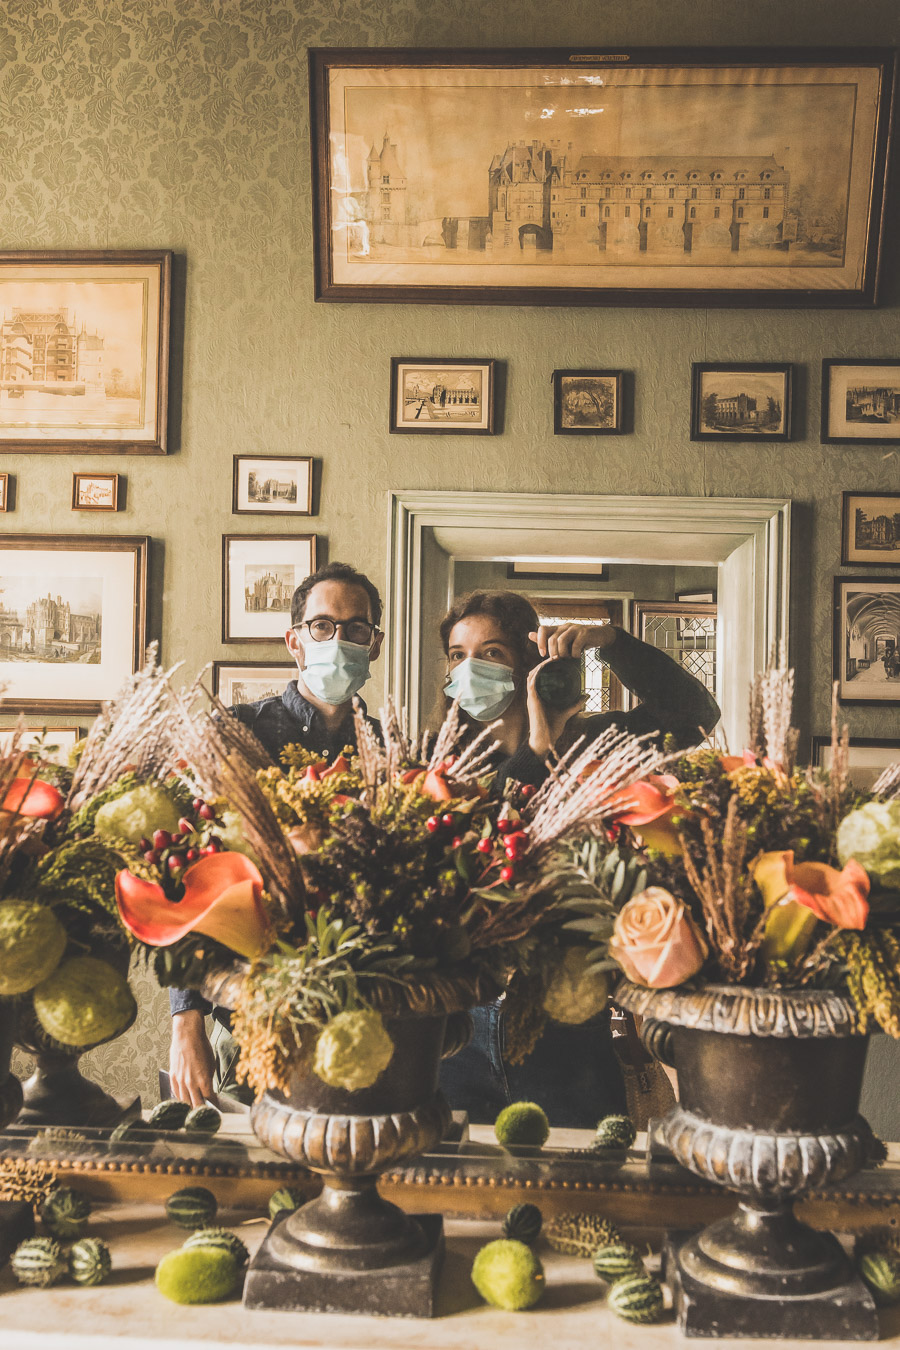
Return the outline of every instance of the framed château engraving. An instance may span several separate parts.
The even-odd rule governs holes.
[[[372,302],[810,306],[872,305],[876,302],[895,53],[878,49],[518,50],[448,50],[313,49],[310,54],[312,151],[317,300]]]

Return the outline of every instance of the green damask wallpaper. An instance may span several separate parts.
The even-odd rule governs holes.
[[[2,454],[0,468],[16,475],[16,510],[0,518],[0,531],[147,534],[153,538],[151,620],[166,662],[183,659],[190,673],[212,659],[276,658],[278,648],[221,646],[220,636],[221,535],[257,529],[231,514],[231,455],[246,451],[313,454],[322,466],[319,514],[313,523],[330,557],[349,558],[381,580],[385,574],[387,488],[791,496],[798,506],[793,607],[802,714],[817,732],[827,727],[830,674],[831,576],[838,571],[840,492],[899,488],[898,451],[818,445],[818,373],[822,357],[898,355],[896,199],[888,235],[884,304],[876,312],[657,310],[313,304],[306,66],[307,46],[696,45],[897,45],[900,21],[896,0],[748,0],[741,6],[686,0],[494,0],[117,0],[8,0],[0,9],[0,240],[3,248],[172,247],[178,258],[173,377],[177,418],[167,459]],[[387,434],[389,355],[491,355],[508,362],[504,433],[490,442],[464,437],[432,442]],[[799,440],[785,445],[692,444],[689,439],[690,362],[792,360],[799,366]],[[634,435],[618,438],[552,438],[551,369],[578,365],[633,370],[636,394]],[[147,998],[135,1030],[92,1057],[106,1085],[124,1093],[137,1085],[150,1101],[165,1053],[166,1010],[158,997]],[[116,468],[127,477],[127,508],[112,518],[71,513],[71,472]],[[900,711],[848,710],[856,735],[900,735]],[[259,531],[280,532],[284,521],[260,519]]]

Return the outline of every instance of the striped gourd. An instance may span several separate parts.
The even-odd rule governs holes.
[[[183,1128],[188,1131],[195,1131],[211,1135],[216,1133],[221,1126],[222,1118],[218,1110],[210,1106],[200,1106],[190,1111],[184,1119]]]
[[[53,1284],[67,1271],[66,1260],[58,1243],[54,1239],[38,1237],[25,1240],[16,1249],[11,1258],[10,1265],[19,1283],[45,1287]]]
[[[636,1128],[631,1118],[626,1115],[609,1115],[598,1123],[593,1143],[594,1147],[600,1149],[629,1149],[634,1142],[636,1135]]]
[[[51,1191],[43,1203],[40,1213],[44,1225],[53,1236],[61,1240],[70,1240],[80,1237],[84,1231],[92,1208],[91,1200],[82,1193],[67,1187],[58,1187]]]
[[[878,1306],[888,1306],[900,1302],[900,1259],[896,1253],[886,1249],[865,1252],[858,1260],[857,1265],[860,1276],[872,1292]]]
[[[605,1281],[612,1282],[627,1274],[641,1273],[644,1268],[640,1253],[631,1243],[621,1242],[600,1246],[593,1252],[592,1262],[595,1273]]]
[[[189,1187],[178,1191],[167,1199],[165,1206],[167,1217],[179,1226],[192,1230],[208,1226],[214,1221],[217,1210],[217,1203],[214,1195],[204,1187]]]
[[[551,1248],[562,1253],[590,1258],[598,1247],[621,1241],[621,1235],[611,1222],[594,1213],[565,1212],[551,1219],[544,1228],[544,1235]]]
[[[180,1129],[191,1110],[189,1103],[176,1099],[169,1099],[161,1102],[151,1110],[147,1119],[147,1124],[157,1130],[174,1131]]]
[[[542,1215],[540,1209],[532,1203],[523,1203],[512,1207],[503,1220],[503,1233],[506,1238],[520,1241],[531,1246],[538,1238],[542,1224]]]
[[[626,1275],[615,1281],[610,1288],[608,1295],[608,1305],[615,1314],[626,1321],[645,1324],[659,1321],[664,1314],[664,1304],[662,1288],[658,1280],[653,1276],[646,1273]]]
[[[69,1272],[73,1280],[80,1285],[91,1286],[102,1283],[110,1274],[112,1265],[110,1252],[107,1244],[96,1238],[82,1238],[73,1244],[68,1253],[68,1264]]]
[[[232,1232],[222,1227],[206,1227],[195,1230],[182,1245],[184,1249],[190,1249],[198,1247],[214,1247],[227,1250],[232,1254],[239,1268],[246,1266],[249,1260],[249,1251],[240,1238]]]
[[[277,1214],[283,1210],[294,1211],[302,1206],[308,1198],[307,1194],[298,1189],[285,1187],[275,1191],[270,1198],[268,1204],[268,1212],[270,1220],[274,1219]]]

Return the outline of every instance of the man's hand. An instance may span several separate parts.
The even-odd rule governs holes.
[[[205,1029],[203,1014],[196,1009],[172,1015],[172,1030],[169,1065],[170,1085],[173,1097],[189,1103],[194,1107],[203,1105],[206,1100],[217,1101],[213,1089],[213,1076],[215,1057]]]

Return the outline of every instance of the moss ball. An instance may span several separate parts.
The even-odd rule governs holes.
[[[365,1008],[340,1013],[331,1019],[317,1037],[313,1070],[321,1080],[330,1086],[352,1091],[368,1088],[377,1080],[392,1058],[394,1046],[379,1014]]]
[[[499,1143],[504,1146],[526,1145],[540,1147],[546,1142],[550,1132],[549,1121],[543,1109],[535,1103],[522,1101],[513,1103],[500,1112],[495,1122],[495,1134]]]
[[[67,943],[67,934],[51,909],[32,901],[11,899],[0,903],[0,996],[9,997],[29,991],[49,977],[59,964]]]
[[[229,1297],[237,1288],[239,1281],[238,1265],[232,1253],[221,1247],[201,1246],[173,1251],[164,1256],[156,1268],[155,1277],[156,1286],[165,1297],[178,1304],[202,1304],[216,1302]]]
[[[472,1281],[481,1296],[493,1306],[512,1311],[528,1309],[539,1300],[545,1289],[545,1277],[541,1261],[525,1243],[509,1239],[499,1239],[485,1245],[476,1255],[471,1274]]]
[[[92,956],[78,956],[65,961],[46,979],[35,988],[33,995],[34,1008],[39,1022],[46,1033],[64,1045],[80,1047],[93,1045],[113,1037],[125,1029],[136,1013],[136,1005],[127,981],[108,963]]]

